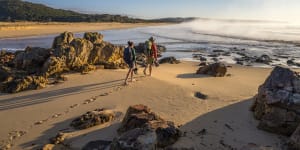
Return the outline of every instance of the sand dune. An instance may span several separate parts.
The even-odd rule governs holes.
[[[178,148],[213,149],[228,149],[228,145],[234,148],[240,149],[244,146],[254,144],[262,146],[270,146],[277,150],[280,149],[281,141],[281,137],[256,129],[257,122],[253,117],[249,109],[252,103],[251,98],[256,94],[258,86],[263,83],[266,78],[272,69],[255,68],[236,66],[229,68],[230,77],[217,78],[193,74],[197,68],[197,63],[185,62],[176,65],[166,64],[154,69],[153,77],[145,77],[142,75],[137,75],[137,81],[127,86],[122,86],[123,80],[127,70],[98,70],[87,75],[73,74],[68,75],[69,80],[64,83],[49,87],[41,90],[33,91],[28,91],[21,93],[9,95],[5,94],[0,95],[0,115],[1,123],[0,136],[2,140],[6,140],[10,131],[26,131],[26,134],[14,140],[15,145],[12,149],[32,149],[48,143],[49,138],[54,137],[59,131],[70,132],[67,142],[75,149],[79,149],[89,141],[96,140],[112,140],[117,134],[117,130],[124,114],[129,105],[142,104],[149,106],[152,110],[167,120],[174,121],[177,125],[181,125],[181,129],[185,135],[173,146]],[[119,112],[116,120],[112,122],[82,131],[73,131],[69,125],[73,119],[88,111],[96,109],[97,108],[108,108],[114,111]],[[194,92],[201,92],[207,95],[208,99],[204,100],[194,97]],[[87,104],[84,103],[91,98],[97,99],[95,101]],[[201,134],[204,129],[206,134]]]

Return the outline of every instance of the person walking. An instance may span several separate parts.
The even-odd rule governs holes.
[[[146,73],[148,66],[149,68],[149,76],[153,75],[152,74],[152,68],[153,64],[157,62],[157,46],[155,42],[155,39],[152,37],[150,37],[145,43],[145,54],[147,58],[146,59],[146,64],[143,72],[144,72],[145,77],[148,74]]]
[[[128,80],[130,74],[131,78],[131,82],[133,82],[134,81],[133,76],[134,70],[136,66],[136,54],[134,46],[134,43],[132,41],[128,41],[128,48],[127,46],[124,50],[123,58],[125,62],[126,62],[129,67],[129,69],[125,79],[125,83],[123,84],[128,85]]]

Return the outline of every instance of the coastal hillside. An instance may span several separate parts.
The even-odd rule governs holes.
[[[42,4],[37,4],[20,0],[0,0],[0,21],[10,22],[21,21],[28,21],[51,22],[112,22],[131,23],[135,23],[158,22],[171,22],[176,23],[193,20],[195,18],[165,18],[149,20],[135,18],[131,18],[127,16],[118,15],[102,14],[85,14],[69,10],[58,9],[52,8]]]
[[[139,19],[130,18],[126,16],[117,15],[101,14],[102,15],[96,14],[84,14],[68,10],[56,9],[50,7],[44,6],[46,5],[32,3],[19,0],[0,0],[0,21],[42,21],[49,22],[53,21],[60,22],[122,22],[127,23],[144,22],[143,20]]]

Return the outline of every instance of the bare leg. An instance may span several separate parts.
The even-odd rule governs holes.
[[[152,65],[150,65],[149,67],[149,71],[150,75],[149,73],[150,77],[152,74]]]
[[[143,71],[143,72],[146,77],[146,71],[148,67],[148,65],[147,63]]]
[[[131,82],[133,82],[133,69],[131,69]]]
[[[125,79],[125,83],[123,84],[127,85],[129,83],[127,81],[130,73],[132,73],[132,68],[130,68],[127,74]]]

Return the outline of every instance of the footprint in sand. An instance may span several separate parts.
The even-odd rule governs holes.
[[[102,97],[104,96],[108,96],[110,94],[108,93],[105,93],[98,95]]]
[[[95,98],[90,98],[92,99],[85,100],[83,104],[88,104],[93,102],[97,99]]]
[[[75,104],[69,107],[72,109],[75,108],[79,106],[79,104]]]
[[[51,117],[53,118],[57,118],[61,116],[63,114],[58,113],[60,114],[55,114]]]

